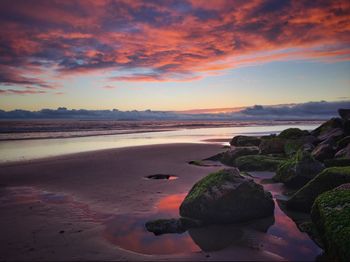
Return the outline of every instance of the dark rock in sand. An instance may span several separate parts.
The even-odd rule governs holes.
[[[350,144],[348,144],[347,147],[344,148],[338,151],[335,155],[336,158],[345,158],[350,159]]]
[[[272,179],[277,182],[281,182],[290,187],[300,187],[304,185],[313,178],[325,168],[323,164],[312,157],[310,153],[306,151],[299,150],[296,155],[292,158],[285,161],[278,167],[276,175]]]
[[[167,233],[181,233],[186,231],[186,230],[182,225],[179,220],[180,219],[176,219],[172,218],[174,219],[161,219],[149,221],[145,224],[146,229],[150,232],[152,232],[156,235],[164,234]]]
[[[338,109],[338,113],[342,119],[349,120],[350,120],[350,109]]]
[[[259,146],[259,145],[261,141],[262,140],[258,137],[250,136],[245,136],[239,135],[241,136],[237,136],[233,137],[231,141],[230,142],[231,145],[234,146],[240,147],[243,146]]]
[[[287,140],[282,138],[276,137],[272,137],[263,139],[262,138],[262,142],[261,142],[259,147],[261,155],[262,154],[283,154],[284,152],[284,148],[287,141]]]
[[[295,193],[286,203],[288,208],[292,209],[306,212],[310,211],[313,203],[317,196],[318,196],[322,193],[335,188],[345,183],[350,183],[350,166],[346,167],[335,167],[327,168]]]
[[[235,159],[241,156],[250,155],[255,155],[259,153],[259,148],[255,146],[252,146],[248,147],[235,147],[232,149],[225,152],[224,153],[221,158],[220,160],[223,164],[231,166],[234,166],[234,163]]]
[[[202,160],[207,161],[220,161],[225,152],[220,152],[222,153],[219,153],[213,156],[209,157],[205,159]]]
[[[279,138],[288,139],[297,139],[302,137],[310,135],[308,134],[310,133],[306,130],[302,130],[298,128],[289,128],[287,129],[282,131],[278,136]]]
[[[311,153],[314,158],[320,161],[322,161],[326,159],[329,159],[333,157],[335,153],[335,150],[332,145],[328,144],[319,144]]]
[[[345,187],[326,192],[317,197],[312,207],[311,216],[313,222],[316,226],[319,233],[324,244],[327,257],[329,261],[349,261],[350,259],[350,190],[346,185]]]
[[[225,224],[245,221],[272,215],[274,208],[274,202],[271,193],[265,191],[261,185],[257,184],[250,178],[241,175],[236,168],[221,170],[215,173],[210,174],[199,181],[194,185],[180,206],[180,216],[200,220],[207,224],[212,224],[221,223]]]
[[[160,219],[149,221],[145,224],[146,229],[150,232],[152,232],[156,235],[158,235],[170,233],[182,233],[189,229],[190,228],[194,228],[203,226],[203,222],[195,220],[186,218],[180,218],[178,219],[172,218],[170,219]]]
[[[285,158],[266,155],[246,155],[248,156],[243,156],[236,159],[234,165],[243,171],[276,171],[278,167],[285,159]]]

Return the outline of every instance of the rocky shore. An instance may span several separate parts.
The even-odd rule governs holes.
[[[272,216],[274,208],[274,202],[270,193],[252,179],[247,172],[254,171],[272,171],[277,172],[272,179],[274,183],[282,183],[294,193],[283,203],[287,212],[295,210],[312,214],[306,230],[305,223],[295,220],[299,228],[303,229],[314,239],[318,239],[325,251],[326,259],[345,261],[350,260],[350,222],[350,118],[350,109],[339,109],[339,117],[330,119],[311,132],[294,128],[286,129],[279,134],[259,137],[247,136],[235,136],[230,142],[231,146],[224,151],[203,160],[196,160],[189,163],[199,165],[204,161],[217,161],[231,168],[223,169],[217,172],[211,173],[194,184],[179,208],[181,218],[164,218],[147,222],[146,226],[147,230],[158,234],[183,232],[191,228],[200,227],[212,224],[230,224]]]

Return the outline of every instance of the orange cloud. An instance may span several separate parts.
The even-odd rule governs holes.
[[[100,71],[117,72],[118,76],[113,77],[112,81],[193,81],[220,71],[260,63],[283,60],[306,59],[330,62],[350,61],[350,3],[346,1],[290,1],[284,0],[224,1],[204,1],[200,0],[155,2],[149,1],[88,1],[50,2],[39,0],[34,2],[0,1],[0,15],[1,29],[0,50],[1,58],[0,67],[11,67],[20,68],[22,72],[17,71],[17,78],[24,77],[32,65],[55,71],[61,79],[68,75],[96,73]],[[10,84],[8,75],[1,74],[0,83]],[[13,85],[22,83],[14,81]]]

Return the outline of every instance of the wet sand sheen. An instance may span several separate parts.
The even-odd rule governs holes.
[[[222,226],[213,226],[201,229],[191,230],[182,234],[171,234],[155,236],[145,230],[144,224],[148,219],[178,217],[178,207],[185,195],[193,184],[202,177],[221,167],[200,167],[187,164],[188,160],[205,158],[220,151],[220,146],[212,145],[176,144],[128,148],[78,154],[44,160],[29,161],[20,165],[0,165],[0,179],[8,187],[1,187],[0,204],[5,212],[1,219],[1,230],[5,233],[0,239],[3,244],[14,243],[22,247],[23,252],[15,253],[16,249],[7,249],[1,258],[22,260],[45,259],[75,259],[114,260],[122,259],[143,260],[151,258],[159,260],[176,260],[182,258],[187,260],[210,259],[216,260],[249,259],[276,260],[284,259],[293,260],[313,260],[321,251],[306,235],[298,230],[293,221],[284,214],[276,204],[275,219],[266,219],[242,225]],[[177,180],[145,179],[145,176],[153,174],[170,174],[178,176]],[[283,197],[281,184],[263,184],[275,196]],[[19,215],[30,215],[34,218],[25,223],[19,218],[15,217]],[[272,173],[254,173],[258,180],[269,177]],[[42,247],[50,235],[50,244],[47,248],[51,253],[46,252]],[[58,257],[57,252],[62,249],[67,253],[67,257]],[[34,231],[36,240],[32,241],[29,237]],[[43,210],[50,210],[46,216],[42,218]],[[21,230],[15,230],[18,223],[22,223]],[[90,253],[92,242],[94,247],[94,255]],[[5,238],[6,232],[15,234]],[[36,223],[44,219],[41,224]]]

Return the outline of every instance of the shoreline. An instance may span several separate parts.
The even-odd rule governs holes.
[[[25,161],[5,165],[0,163],[0,207],[2,211],[0,227],[3,233],[0,240],[3,244],[0,258],[4,260],[155,260],[169,261],[230,260],[285,260],[270,249],[253,248],[257,244],[267,241],[274,246],[275,237],[250,230],[246,231],[253,242],[247,246],[234,244],[217,251],[203,251],[196,246],[198,239],[186,232],[179,235],[168,234],[158,238],[144,229],[145,218],[168,215],[178,216],[177,204],[196,182],[208,174],[227,167],[223,165],[209,166],[201,166],[189,165],[189,161],[203,159],[224,150],[220,144],[198,144],[182,143],[180,144],[163,144],[99,150]],[[141,252],[143,243],[152,243],[156,241],[156,245],[149,249],[170,248],[169,254],[145,254]],[[147,175],[164,174],[177,176],[175,180],[147,179]],[[204,239],[208,239],[207,235],[212,229],[208,231],[199,231],[194,235],[204,234]],[[241,226],[236,226],[228,232],[241,232]],[[174,251],[174,246],[181,245],[177,250],[185,252]],[[135,238],[139,246],[135,247]],[[235,235],[228,234],[229,239]]]

